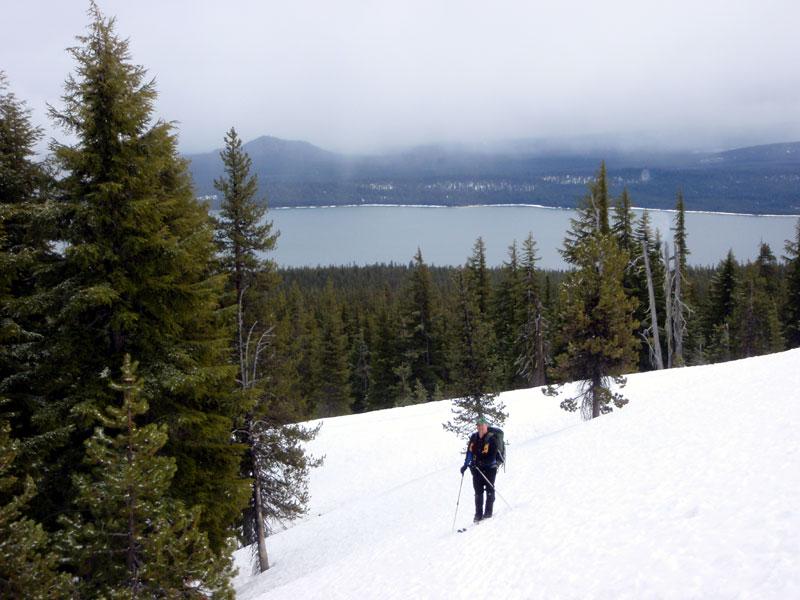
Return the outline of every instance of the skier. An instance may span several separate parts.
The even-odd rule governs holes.
[[[495,498],[495,491],[494,487],[497,470],[497,441],[494,435],[488,433],[488,422],[481,416],[477,421],[477,431],[471,435],[469,440],[464,464],[460,469],[462,476],[469,466],[472,475],[475,494],[475,510],[474,523],[492,517],[493,506]],[[486,501],[484,509],[484,489],[486,493]]]

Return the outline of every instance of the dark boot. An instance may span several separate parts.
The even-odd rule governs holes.
[[[494,498],[491,496],[487,498],[486,505],[483,516],[483,519],[487,519],[492,517],[493,509]]]
[[[481,496],[475,495],[475,511],[474,522],[478,522],[482,520],[484,516],[483,513],[483,498],[481,494]]]

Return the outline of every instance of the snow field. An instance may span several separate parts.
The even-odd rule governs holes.
[[[800,411],[800,350],[716,365],[631,375],[623,392],[632,401],[625,408],[587,423],[559,408],[560,399],[546,397],[537,389],[508,392],[500,397],[507,406],[508,471],[497,476],[499,497],[495,504],[495,518],[459,534],[452,531],[465,443],[440,427],[451,415],[448,401],[325,420],[318,438],[308,446],[313,455],[326,454],[325,466],[311,473],[309,516],[266,540],[272,569],[252,577],[247,548],[236,553],[240,574],[235,581],[238,599],[461,598],[489,585],[497,599],[688,598],[800,598]],[[455,527],[470,525],[474,506],[469,472],[464,478]]]

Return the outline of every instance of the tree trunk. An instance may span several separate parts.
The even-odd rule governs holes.
[[[269,569],[269,564],[265,540],[266,536],[266,532],[263,515],[263,503],[261,493],[261,480],[260,473],[255,454],[251,449],[251,466],[253,474],[254,496],[253,494],[256,520],[257,550],[260,572],[264,572]],[[250,423],[249,430],[250,436],[253,436],[252,425]],[[251,443],[251,448],[254,444]]]
[[[541,304],[537,298],[536,305],[536,325],[535,332],[536,364],[533,376],[533,387],[538,387],[546,384],[545,366],[544,368],[545,359],[543,346],[542,323]]]
[[[601,383],[601,377],[594,377],[592,381],[592,419],[599,417],[601,413],[600,393]]]
[[[682,274],[680,266],[682,263],[682,258],[679,247],[676,242],[675,247],[675,260],[677,267],[674,283],[674,299],[673,322],[672,333],[674,340],[674,356],[680,366],[684,364],[683,353],[684,319],[683,321],[683,306],[681,298],[681,290]]]
[[[652,333],[653,341],[652,347],[655,364],[656,369],[660,370],[664,368],[663,360],[661,350],[656,307],[653,283],[649,260],[647,243],[644,239],[642,243],[643,251],[643,256],[647,281]]]

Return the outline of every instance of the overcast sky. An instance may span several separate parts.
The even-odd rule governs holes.
[[[330,150],[358,152],[433,142],[489,142],[510,139],[614,134],[641,143],[677,144],[699,149],[721,149],[751,144],[800,140],[800,1],[794,0],[327,0],[97,0],[104,14],[117,17],[117,33],[129,38],[133,62],[145,66],[158,84],[157,116],[179,122],[181,152],[209,151],[222,146],[224,134],[233,124],[245,141],[264,135],[307,141]],[[12,91],[33,109],[35,123],[48,126],[45,102],[59,106],[65,77],[75,69],[72,57],[64,50],[86,31],[88,0],[0,0],[0,69],[6,72]]]

